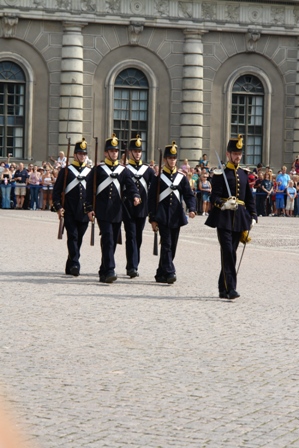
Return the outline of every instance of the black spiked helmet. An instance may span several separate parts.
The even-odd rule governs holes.
[[[85,138],[82,138],[82,140],[77,142],[76,142],[74,150],[74,154],[76,154],[80,152],[86,154],[87,154],[87,144]]]
[[[242,152],[243,144],[243,137],[240,133],[237,138],[233,138],[229,140],[227,147],[227,152]]]
[[[118,138],[117,138],[115,133],[113,133],[111,138],[106,139],[105,146],[105,151],[108,151],[110,149],[114,149],[119,150],[118,142]]]
[[[174,156],[177,158],[178,154],[178,148],[174,140],[171,145],[169,145],[165,146],[164,155],[163,157],[165,158],[169,157]]]

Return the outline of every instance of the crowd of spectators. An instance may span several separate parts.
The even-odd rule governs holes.
[[[15,162],[9,163],[9,161],[0,163],[0,201],[2,209],[50,210],[52,206],[52,190],[60,169],[66,165],[66,158],[62,150],[57,159],[51,158],[52,164],[45,161],[39,166],[29,163],[26,169],[23,163],[16,164]],[[248,177],[250,186],[255,198],[258,216],[284,216],[288,217],[299,216],[299,154],[295,159],[288,174],[285,165],[275,175],[269,165],[265,167],[260,163],[250,171]],[[192,167],[186,158],[179,168],[181,172],[187,176],[197,202],[197,214],[207,216],[211,207],[210,200],[212,185],[212,179],[215,167],[211,168],[206,154],[204,154],[196,166]],[[149,166],[158,174],[159,166],[151,159]],[[92,161],[88,158],[87,164],[92,167]]]

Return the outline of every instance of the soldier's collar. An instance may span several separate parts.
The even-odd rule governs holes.
[[[142,160],[140,160],[137,162],[133,159],[130,158],[128,162],[129,164],[134,165],[140,165],[138,166],[142,165]]]
[[[232,162],[227,162],[226,167],[230,169],[237,170],[239,167],[239,165],[235,166]]]
[[[171,170],[165,166],[163,167],[163,171],[164,171],[169,174],[173,174],[177,172],[177,167],[173,167],[175,168],[172,170]]]
[[[86,165],[86,163],[85,162],[81,164],[77,161],[73,161],[72,164],[73,166],[78,167],[85,167]]]
[[[113,167],[118,165],[119,164],[118,160],[117,160],[113,162],[109,159],[107,158],[105,158],[104,163],[109,166],[113,166]]]

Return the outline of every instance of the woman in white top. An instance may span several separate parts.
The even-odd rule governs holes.
[[[45,210],[48,203],[48,206],[50,210],[52,206],[52,195],[53,187],[55,180],[55,179],[49,167],[50,166],[47,166],[45,172],[42,177],[43,200],[43,205],[42,209]]]

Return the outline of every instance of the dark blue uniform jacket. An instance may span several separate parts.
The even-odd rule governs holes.
[[[231,191],[231,195],[236,197],[238,202],[239,202],[238,209],[234,211],[230,210],[221,210],[224,200],[229,197],[223,174],[218,169],[212,179],[212,190],[210,198],[212,208],[206,221],[205,224],[211,227],[240,232],[250,229],[252,219],[257,220],[256,209],[254,199],[248,181],[248,172],[240,167],[236,169],[229,167],[233,164],[228,164],[224,170],[226,175],[229,186]]]

